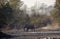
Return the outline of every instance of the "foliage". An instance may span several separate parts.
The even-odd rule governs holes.
[[[51,11],[51,15],[54,19],[55,24],[56,23],[60,23],[60,0],[56,0],[56,3],[53,10]]]
[[[0,28],[2,28],[4,26],[9,24],[13,16],[12,13],[13,11],[9,4],[10,3],[6,3],[6,5],[1,4],[2,8],[0,8]]]
[[[31,8],[32,15],[30,16],[28,14],[26,14],[27,12],[26,12],[27,6],[25,5],[23,10],[19,8],[23,5],[23,2],[19,0],[9,0],[9,1],[6,1],[6,2],[4,1],[5,2],[0,4],[1,6],[0,6],[0,25],[3,26],[7,27],[9,29],[10,27],[12,29],[15,28],[16,29],[17,28],[18,29],[19,28],[19,29],[25,26],[26,24],[34,24],[35,26],[43,27],[41,25],[42,22],[44,23],[46,21],[47,18],[50,18],[44,14],[44,15],[38,14],[37,13],[40,13],[38,11],[36,11],[37,9],[35,9],[35,7],[33,7]],[[43,7],[45,7],[45,5],[43,5],[41,6],[41,9],[43,9]],[[40,7],[39,7],[40,10]],[[45,21],[42,20],[45,20]],[[4,3],[6,3],[4,4]],[[42,12],[42,13],[44,13]],[[52,14],[52,15],[54,15]],[[2,1],[3,2],[3,1]]]
[[[10,1],[5,0],[3,1],[1,0],[1,2],[4,2],[4,3],[0,3],[0,28],[3,28],[3,25],[4,27],[11,27],[12,26],[13,27],[14,24],[17,23],[18,21],[21,21],[19,19],[17,19],[19,16],[18,15],[21,13],[21,12],[19,8],[21,7],[22,4],[20,6],[19,1],[20,3],[22,2],[20,0],[10,0]],[[5,4],[4,4],[5,3]],[[18,14],[19,13],[19,14]],[[18,17],[17,16],[18,16]],[[15,22],[15,23],[14,23]]]

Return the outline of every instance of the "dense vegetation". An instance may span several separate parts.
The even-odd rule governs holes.
[[[50,12],[52,12],[51,15],[54,19],[54,23],[60,23],[60,0],[56,0],[56,3],[53,10]]]
[[[41,15],[42,14],[35,14],[40,12],[36,12],[36,11],[35,7],[31,7],[31,9],[32,15],[30,17],[27,13],[26,15],[26,8],[27,8],[25,4],[25,7],[22,11],[20,7],[24,4],[22,1],[18,0],[9,0],[11,1],[3,0],[4,1],[1,0],[0,3],[0,29],[4,28],[2,29],[6,28],[4,29],[15,29],[13,28],[18,29],[20,29],[24,27],[26,23],[27,24],[28,23],[29,24],[33,24],[37,27],[41,27],[45,26],[45,24],[45,22],[47,26],[47,24],[51,24],[53,22],[52,19],[53,17],[55,23],[56,22],[60,22],[60,13],[59,15],[60,11],[59,13],[60,7],[59,8],[60,3],[59,0],[57,0],[54,8],[51,12],[51,15],[49,16],[45,14]],[[42,8],[46,6],[41,6],[41,7],[38,8],[41,9],[43,10],[44,9]],[[57,3],[58,3],[58,4],[57,5]],[[43,12],[42,11],[42,13],[43,13]]]

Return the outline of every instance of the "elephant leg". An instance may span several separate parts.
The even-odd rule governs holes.
[[[27,27],[26,31],[30,30],[28,29]]]
[[[24,28],[24,31],[26,31],[26,28]]]
[[[29,29],[28,28],[24,28],[24,31],[28,31]]]

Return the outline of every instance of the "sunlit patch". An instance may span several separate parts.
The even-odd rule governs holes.
[[[36,4],[37,4],[41,5],[38,3],[44,3],[48,5],[49,6],[50,5],[54,5],[55,4],[55,0],[51,1],[53,0],[20,0],[24,2],[24,4],[26,4],[29,8]]]
[[[42,27],[42,29],[52,30],[56,30],[60,28],[57,24],[55,25],[49,25],[45,27]]]

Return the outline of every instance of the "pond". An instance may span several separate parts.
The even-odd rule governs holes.
[[[60,31],[42,31],[40,32],[21,32],[11,33],[7,33],[12,35],[16,37],[8,38],[9,39],[60,39]]]

